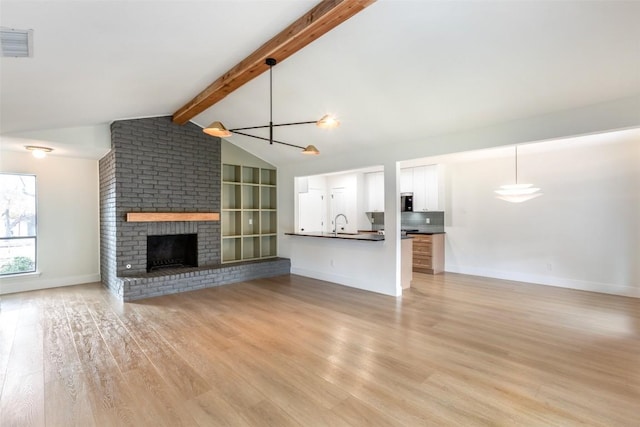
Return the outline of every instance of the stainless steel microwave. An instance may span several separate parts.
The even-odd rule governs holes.
[[[401,193],[401,212],[412,212],[413,210],[413,193],[411,192],[404,192],[406,193]]]

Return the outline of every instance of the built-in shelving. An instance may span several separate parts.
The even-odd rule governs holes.
[[[222,239],[222,263],[273,257],[277,257],[277,205],[276,170],[238,165],[222,164],[222,213],[221,217]]]

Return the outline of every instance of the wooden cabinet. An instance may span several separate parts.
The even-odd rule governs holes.
[[[410,234],[413,239],[413,271],[423,273],[436,274],[444,272],[444,242],[445,234],[439,234],[428,235],[418,234]]]
[[[268,169],[238,165],[222,164],[222,213],[221,218],[222,240],[222,263],[278,256],[277,251],[276,171]]]

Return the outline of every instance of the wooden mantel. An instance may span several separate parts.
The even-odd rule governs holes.
[[[158,222],[181,221],[220,221],[220,214],[216,212],[140,212],[130,212],[126,214],[126,222]]]

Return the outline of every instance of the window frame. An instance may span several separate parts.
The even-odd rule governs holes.
[[[33,177],[34,183],[34,192],[33,196],[34,202],[34,226],[35,234],[27,236],[12,236],[4,237],[0,236],[0,241],[9,240],[25,240],[29,239],[34,241],[34,266],[32,270],[15,272],[4,273],[0,272],[0,278],[24,275],[33,274],[38,272],[38,236],[39,232],[38,221],[38,191],[37,178],[36,174],[28,173],[0,172],[0,176],[10,175],[13,176],[18,176]]]

